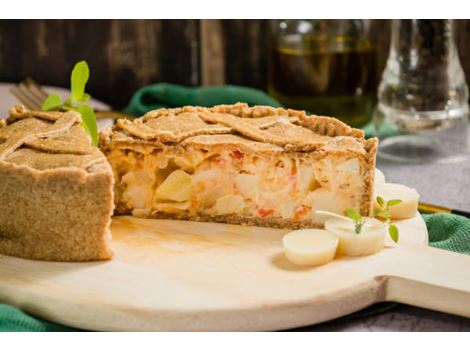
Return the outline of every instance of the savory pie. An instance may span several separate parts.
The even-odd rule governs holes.
[[[211,108],[191,107],[154,110],[135,120],[119,120],[113,128],[100,134],[100,144],[113,170],[115,181],[114,194],[117,214],[131,214],[138,217],[183,219],[290,228],[309,227],[322,227],[325,217],[315,213],[320,210],[342,213],[348,208],[354,208],[364,215],[371,213],[377,138],[365,139],[363,131],[351,128],[337,119],[321,116],[307,115],[303,112],[262,106],[252,107],[240,103],[233,105],[222,105]]]
[[[111,169],[103,154],[91,144],[91,140],[81,125],[80,114],[72,111],[66,112],[37,112],[27,111],[22,105],[11,109],[9,118],[0,122],[0,253],[34,259],[65,261],[83,261],[109,259],[113,255],[108,247],[109,229],[113,207],[113,178]]]

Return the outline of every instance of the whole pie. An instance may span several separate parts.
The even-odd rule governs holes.
[[[369,215],[372,207],[373,185],[377,144],[377,138],[365,139],[363,131],[352,128],[334,118],[306,114],[300,111],[260,106],[252,107],[241,103],[233,105],[222,105],[211,108],[191,107],[154,110],[135,120],[119,120],[113,128],[100,134],[100,145],[112,168],[115,180],[114,197],[117,214],[130,214],[141,217],[183,219],[290,228],[309,227],[322,227],[325,217],[315,211],[323,210],[342,214],[347,208],[354,208],[364,215]]]
[[[102,152],[92,146],[90,139],[81,125],[80,114],[72,111],[66,112],[37,112],[27,111],[22,105],[11,109],[9,118],[5,121],[0,121],[0,253],[34,259],[65,261],[84,261],[110,259],[112,254],[108,247],[109,229],[113,207],[113,178],[111,169]]]

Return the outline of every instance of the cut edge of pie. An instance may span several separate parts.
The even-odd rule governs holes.
[[[32,259],[59,261],[85,261],[110,259],[112,255],[108,245],[111,235],[109,229],[114,206],[113,197],[113,176],[110,166],[101,151],[91,145],[91,140],[81,125],[80,115],[74,111],[60,112],[28,111],[22,106],[17,106],[10,110],[9,118],[0,122],[0,253]]]
[[[100,145],[112,167],[115,179],[115,192],[116,214],[131,214],[135,216],[151,218],[164,218],[233,223],[285,228],[322,227],[325,217],[314,212],[320,210],[342,213],[348,208],[354,208],[364,215],[371,214],[376,153],[378,142],[376,138],[365,139],[363,130],[354,129],[334,118],[307,114],[301,111],[263,106],[250,107],[242,102],[232,105],[221,105],[210,108],[188,106],[180,108],[155,110],[134,121],[119,120],[116,125],[100,134]]]

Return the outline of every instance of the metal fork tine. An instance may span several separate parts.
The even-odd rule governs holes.
[[[43,101],[47,98],[48,94],[43,88],[43,87],[36,82],[36,81],[29,77],[27,77],[24,81],[27,85],[31,87],[42,100]]]
[[[25,108],[31,109],[29,110],[34,110],[34,106],[35,106],[34,102],[31,102],[28,97],[23,94],[21,90],[16,86],[13,86],[10,90],[11,93],[22,103],[27,107]]]
[[[30,101],[34,103],[33,107],[35,110],[39,110],[42,104],[42,99],[38,98],[34,92],[25,84],[24,83],[20,83],[18,86],[18,89],[26,96],[27,96]]]

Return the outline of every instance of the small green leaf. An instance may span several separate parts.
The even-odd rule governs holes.
[[[393,206],[401,203],[403,201],[399,199],[392,199],[394,200],[390,200],[387,202],[387,206]]]
[[[382,208],[384,205],[384,199],[382,197],[378,196],[377,197],[377,202]]]
[[[52,94],[50,94],[44,101],[42,105],[41,109],[47,111],[56,109],[61,107],[63,103],[60,95],[56,93]]]
[[[355,221],[356,222],[360,222],[362,219],[362,217],[355,209],[349,208],[345,211],[347,217],[348,217]]]
[[[381,210],[376,208],[376,209],[373,210],[373,216],[374,218],[379,214]]]
[[[98,146],[98,134],[96,120],[96,116],[93,110],[90,106],[86,105],[82,105],[81,107],[73,109],[76,111],[80,113],[82,117],[82,125],[89,134],[91,137],[94,146]]]
[[[84,93],[81,98],[76,101],[79,103],[84,103],[88,101],[91,97],[89,94],[85,93]]]
[[[71,75],[71,93],[72,101],[77,102],[82,102],[88,100],[84,98],[86,84],[89,78],[89,69],[87,63],[84,61],[80,61],[75,65]]]
[[[399,231],[395,224],[390,224],[388,229],[389,233],[390,236],[392,240],[396,243],[398,242],[399,236]]]
[[[355,232],[356,234],[360,234],[363,226],[364,224],[364,222],[360,221],[361,222],[356,222],[355,225]]]

